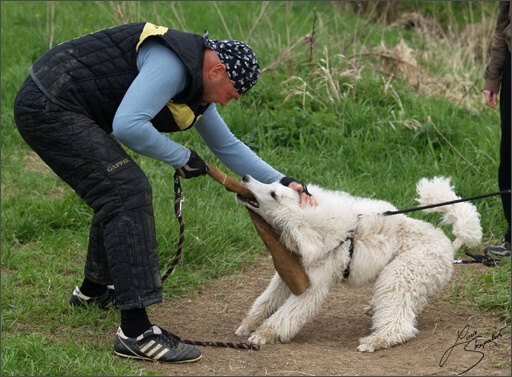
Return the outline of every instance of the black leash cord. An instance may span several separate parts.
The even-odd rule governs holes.
[[[184,243],[184,229],[185,231],[184,222],[182,216],[182,211],[181,204],[183,201],[183,193],[180,181],[180,177],[177,171],[174,175],[174,182],[175,200],[174,202],[175,216],[178,220],[180,228],[180,233],[177,251],[175,256],[170,266],[161,278],[162,284],[174,270],[178,263],[181,256]],[[238,349],[253,350],[260,350],[260,346],[256,344],[241,342],[242,343],[232,342],[222,342],[202,341],[185,339],[180,337],[180,342],[193,345],[206,346],[226,347]]]
[[[175,256],[171,264],[165,273],[161,278],[162,284],[172,272],[178,263],[181,256],[182,251],[184,243],[184,222],[182,217],[181,204],[183,200],[183,193],[180,181],[180,177],[177,171],[174,175],[174,182],[175,200],[174,202],[175,216],[179,222],[180,232],[177,251]]]
[[[446,202],[429,205],[418,207],[403,210],[395,211],[387,211],[380,214],[383,216],[387,216],[405,213],[422,210],[457,203],[467,201],[484,198],[494,196],[506,194],[511,194],[511,189],[502,191],[486,194],[465,198],[460,199]]]
[[[406,213],[416,211],[448,205],[457,203],[467,201],[500,195],[508,194],[512,193],[510,189],[506,190],[497,192],[459,199],[451,201],[434,204],[402,210],[394,211],[388,211],[380,213],[381,216],[387,216]],[[474,259],[470,260],[459,259],[453,261],[454,264],[481,263],[487,266],[496,266],[500,259],[495,259],[491,257],[485,252],[483,256],[475,255],[466,252],[465,254]]]
[[[454,260],[453,263],[456,264],[480,263],[481,263],[486,266],[491,267],[497,266],[500,261],[501,263],[501,259],[492,258],[492,257],[488,255],[488,251],[484,250],[484,255],[475,255],[468,252],[465,252],[465,256],[466,255],[472,258],[471,260],[463,259]]]

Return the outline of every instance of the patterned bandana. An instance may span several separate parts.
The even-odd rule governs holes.
[[[260,68],[255,55],[251,48],[243,42],[232,40],[222,40],[208,39],[209,35],[206,29],[203,38],[203,45],[208,48],[214,50],[217,54],[222,63],[226,66],[227,73],[234,87],[241,96],[257,83]]]

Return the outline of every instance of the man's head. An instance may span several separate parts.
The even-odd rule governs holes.
[[[226,66],[226,72],[230,80],[238,94],[242,95],[247,92],[250,88],[256,84],[260,71],[260,67],[253,51],[246,43],[234,40],[217,40],[208,38],[208,33],[206,30],[203,39],[204,46],[209,49],[215,51],[222,64]]]

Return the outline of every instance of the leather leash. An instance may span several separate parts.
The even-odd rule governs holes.
[[[177,251],[173,260],[166,272],[162,275],[161,280],[162,284],[174,270],[174,269],[178,263],[181,256],[184,243],[184,230],[185,232],[184,222],[182,216],[182,207],[181,203],[184,201],[184,197],[180,181],[180,177],[177,171],[174,175],[174,184],[175,198],[174,202],[175,216],[178,220],[180,232],[178,244]]]
[[[422,210],[432,208],[438,207],[451,204],[478,199],[499,195],[510,194],[511,190],[507,190],[491,193],[476,196],[465,198],[439,203],[418,207],[403,210],[393,211],[387,211],[380,214],[383,216],[387,216],[405,213]]]
[[[389,211],[381,213],[382,216],[387,216],[405,213],[427,209],[432,208],[478,199],[490,197],[500,195],[511,194],[511,189],[485,194],[439,203],[418,207],[403,210],[393,211]],[[486,266],[490,267],[495,266],[502,260],[490,257],[484,249],[484,255],[475,255],[468,252],[464,254],[474,259],[466,260],[468,259],[458,259],[453,261],[453,265],[454,264],[481,263]]]
[[[182,214],[182,207],[181,203],[184,201],[184,197],[179,175],[176,171],[174,175],[174,182],[175,198],[174,202],[175,216],[178,220],[180,228],[180,233],[177,251],[173,260],[166,272],[162,275],[161,280],[162,284],[174,270],[178,263],[181,256],[184,243],[184,233],[185,229]],[[207,346],[226,347],[238,349],[253,350],[259,350],[260,346],[256,344],[245,342],[229,342],[211,341],[191,340],[180,337],[174,334],[171,334],[176,338],[183,343],[199,346]]]

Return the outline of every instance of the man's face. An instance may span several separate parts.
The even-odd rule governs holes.
[[[210,70],[203,73],[204,86],[203,103],[218,103],[225,107],[232,99],[238,100],[241,96],[236,90],[227,74],[225,66],[221,63],[219,63]]]

